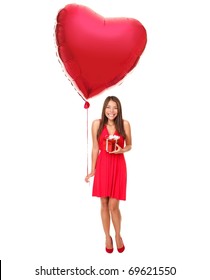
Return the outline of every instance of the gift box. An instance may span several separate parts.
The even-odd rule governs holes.
[[[120,137],[116,135],[110,135],[106,137],[104,143],[105,147],[104,147],[107,152],[112,152],[116,150],[117,148],[116,143],[117,145],[118,140]]]

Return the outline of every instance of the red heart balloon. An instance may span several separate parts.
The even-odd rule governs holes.
[[[55,31],[58,54],[67,73],[67,74],[74,85],[86,99],[90,98],[100,93],[104,90],[116,84],[124,78],[137,64],[141,55],[145,48],[147,40],[147,36],[145,28],[138,20],[130,18],[105,18],[95,12],[87,7],[75,4],[69,4],[59,11],[57,17],[57,21]]]

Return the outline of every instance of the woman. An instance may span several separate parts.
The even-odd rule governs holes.
[[[113,253],[113,241],[110,232],[110,223],[112,220],[115,232],[115,239],[118,252],[121,253],[125,250],[125,246],[121,237],[121,215],[119,205],[120,200],[126,200],[126,189],[127,177],[126,164],[124,156],[124,153],[131,150],[132,141],[131,136],[131,130],[129,122],[123,119],[122,114],[122,109],[120,101],[116,96],[108,96],[105,100],[103,106],[101,118],[93,121],[92,126],[92,140],[93,144],[92,149],[92,165],[91,172],[86,176],[85,181],[88,182],[90,177],[94,176],[92,195],[100,198],[101,202],[101,217],[106,239],[106,244],[105,248],[107,253]],[[109,151],[107,139],[110,135],[114,138],[114,146],[113,151]]]

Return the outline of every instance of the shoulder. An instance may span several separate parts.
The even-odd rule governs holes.
[[[123,124],[125,129],[128,128],[130,128],[130,124],[128,120],[123,120]]]
[[[94,121],[93,119],[92,126],[95,127],[99,127],[100,123],[101,120],[99,119],[95,119]]]
[[[100,119],[97,119],[93,121],[92,124],[92,130],[97,131],[98,131],[100,124]]]

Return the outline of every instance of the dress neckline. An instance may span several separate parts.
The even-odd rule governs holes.
[[[115,129],[113,134],[110,134],[108,128],[107,129],[107,124],[105,124],[106,129],[109,135],[115,135],[116,131],[116,129]]]

